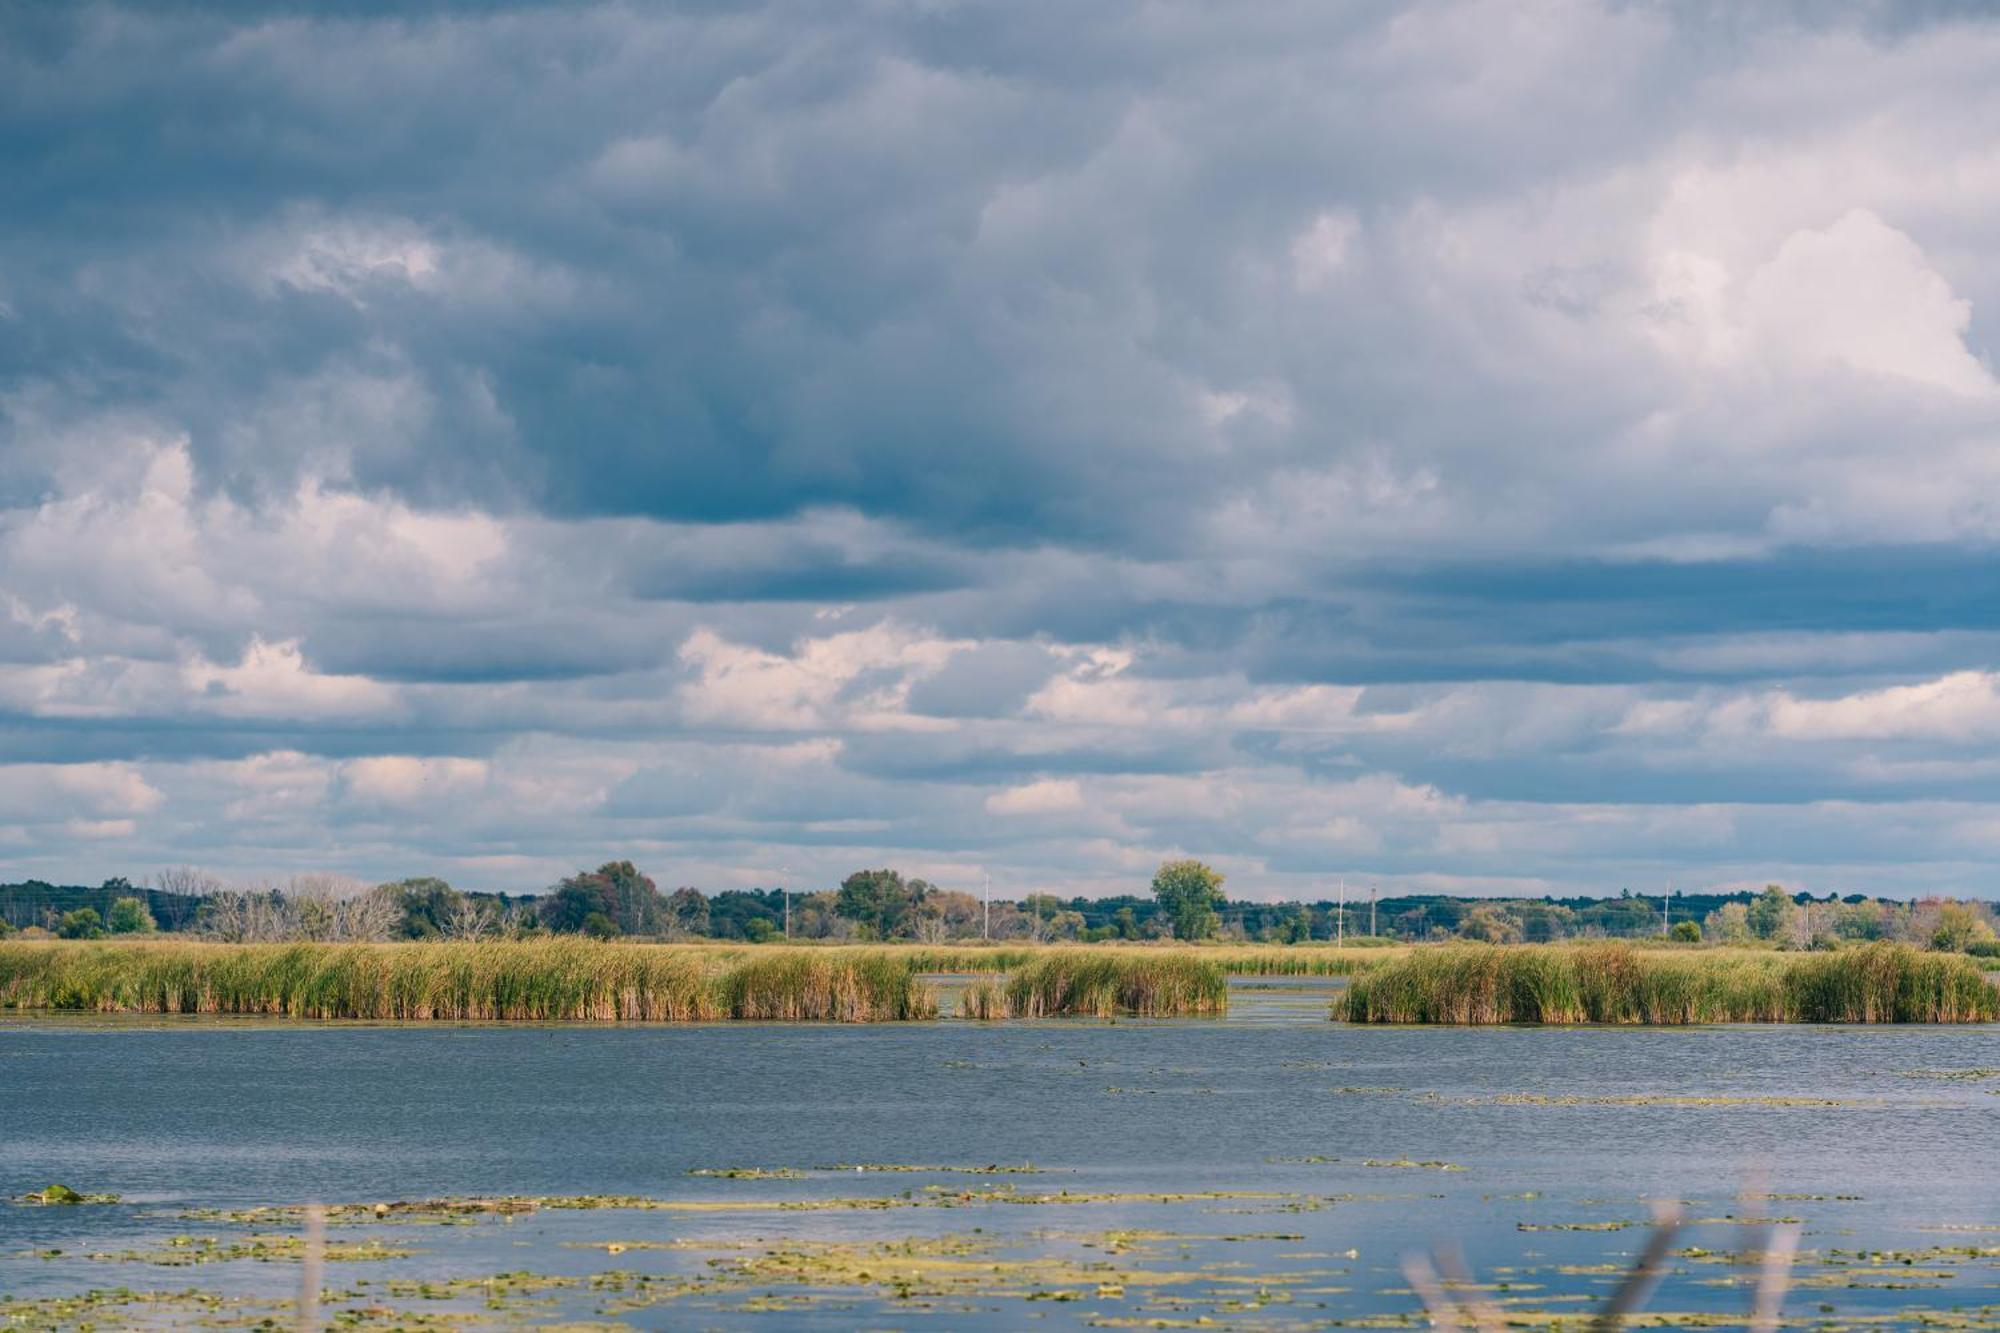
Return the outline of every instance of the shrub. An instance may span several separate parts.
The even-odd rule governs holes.
[[[59,920],[56,932],[60,939],[99,939],[106,933],[103,919],[93,907],[83,907],[63,914]]]
[[[149,934],[156,931],[157,923],[142,901],[134,897],[121,897],[113,902],[107,924],[111,934]]]
[[[1702,932],[1700,927],[1696,922],[1689,920],[1684,920],[1674,924],[1670,932],[1671,938],[1681,943],[1699,943],[1702,939]]]

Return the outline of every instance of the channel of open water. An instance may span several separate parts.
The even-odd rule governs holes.
[[[1238,985],[1227,1020],[829,1026],[365,1025],[15,1016],[0,1021],[0,1192],[13,1197],[55,1182],[120,1201],[59,1207],[0,1203],[0,1323],[150,1326],[293,1319],[307,1226],[299,1207],[515,1197],[567,1201],[516,1212],[338,1209],[327,1222],[321,1316],[384,1326],[610,1322],[655,1328],[1208,1326],[1281,1329],[1397,1324],[1419,1311],[1400,1267],[1405,1254],[1455,1245],[1500,1313],[1531,1325],[1588,1316],[1645,1244],[1655,1202],[1675,1200],[1688,1221],[1648,1309],[1702,1322],[1742,1318],[1771,1221],[1802,1228],[1785,1317],[1796,1326],[1994,1325],[2000,1301],[2000,1027],[1364,1028],[1326,1022],[1326,986],[1280,980]]]

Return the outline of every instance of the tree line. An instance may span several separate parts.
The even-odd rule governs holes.
[[[627,859],[566,876],[537,895],[462,890],[437,877],[418,877],[372,885],[333,875],[304,873],[280,882],[235,887],[189,866],[160,871],[138,885],[119,877],[93,889],[30,882],[0,886],[0,934],[23,929],[77,939],[171,931],[236,941],[305,940],[474,939],[554,933],[637,939],[1007,941],[1084,941],[1215,938],[1280,943],[1335,940],[1479,940],[1499,943],[1670,934],[1682,940],[1813,948],[1866,939],[1905,940],[1937,948],[1998,952],[1991,905],[1929,897],[1903,902],[1857,895],[1818,899],[1773,885],[1761,891],[1655,897],[1470,899],[1431,895],[1265,903],[1228,900],[1220,873],[1198,860],[1163,863],[1146,893],[1097,898],[1036,894],[990,901],[887,868],[855,871],[829,890],[754,888],[708,894],[690,886],[665,891]]]

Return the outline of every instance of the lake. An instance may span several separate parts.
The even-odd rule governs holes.
[[[119,1203],[0,1208],[0,1309],[29,1326],[93,1320],[101,1327],[290,1319],[300,1273],[301,1206],[508,1196],[568,1201],[514,1213],[338,1212],[329,1220],[323,1313],[386,1326],[456,1316],[476,1326],[609,1320],[644,1327],[1093,1327],[1190,1325],[1280,1329],[1399,1323],[1419,1310],[1400,1268],[1403,1255],[1441,1242],[1459,1246],[1499,1310],[1528,1324],[1580,1318],[1602,1299],[1646,1240],[1651,1200],[1681,1200],[1689,1221],[1649,1311],[1741,1317],[1755,1272],[1732,1259],[1764,1244],[1766,1218],[1803,1224],[1787,1317],[1816,1327],[1879,1326],[1952,1311],[1953,1327],[1991,1327],[2000,1316],[2000,1028],[1360,1028],[1324,1021],[1326,988],[1293,982],[1240,985],[1228,1020],[830,1026],[334,1025],[16,1016],[0,1022],[0,1190],[11,1197],[57,1182]]]

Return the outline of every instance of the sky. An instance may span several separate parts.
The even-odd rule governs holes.
[[[0,874],[87,883],[189,862],[239,880],[324,870],[519,891],[625,856],[668,886],[824,885],[867,865],[997,894],[1140,892],[1163,857],[1203,857],[1246,899],[1326,898],[1340,878],[1394,892],[1569,894],[1782,883],[1817,892],[2000,892],[2000,246],[2000,20],[1977,4],[1488,2],[648,4],[94,3],[0,3]]]

